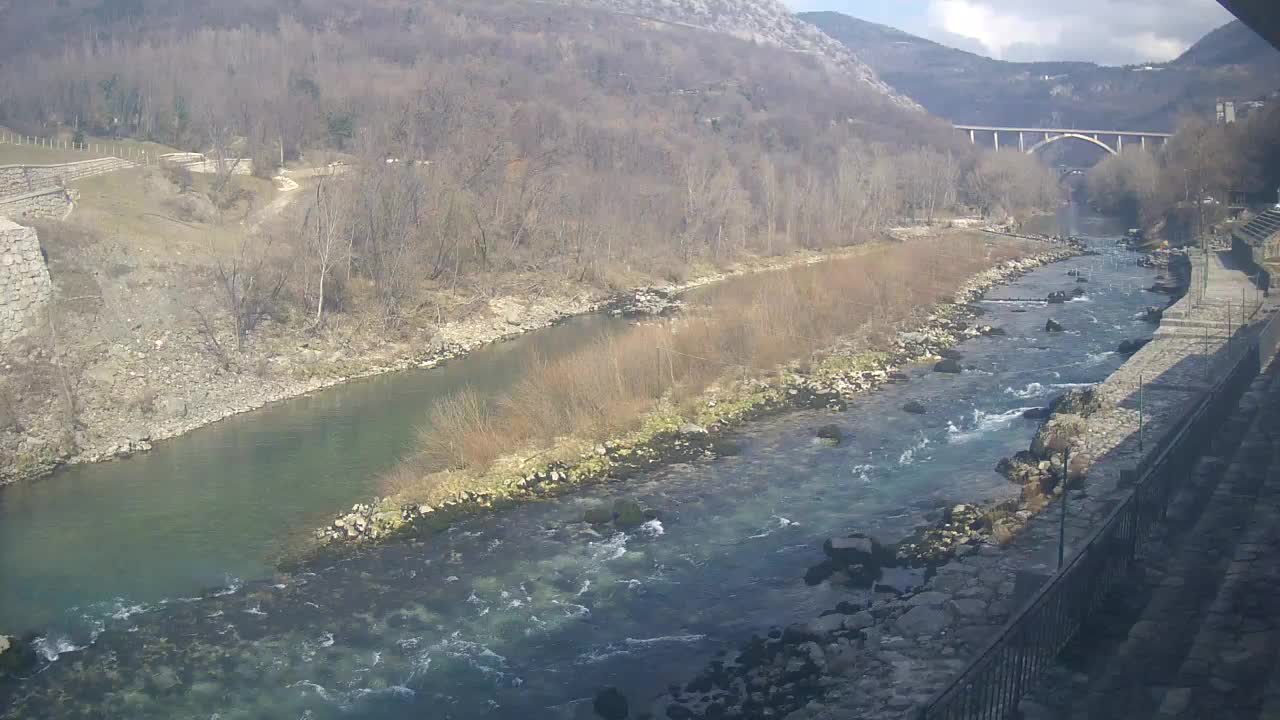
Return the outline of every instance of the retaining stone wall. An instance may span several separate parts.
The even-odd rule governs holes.
[[[0,218],[5,217],[22,220],[47,219],[61,220],[65,217],[72,203],[71,191],[59,186],[55,186],[33,192],[10,197],[0,197]]]
[[[56,165],[12,165],[0,166],[0,199],[29,193],[62,185],[76,180],[133,167],[134,163],[118,158],[104,158]]]
[[[7,343],[32,330],[39,319],[40,313],[50,300],[52,293],[52,285],[36,232],[33,228],[21,226],[0,216],[0,344]]]

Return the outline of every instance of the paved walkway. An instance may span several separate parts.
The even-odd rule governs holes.
[[[1231,418],[1222,427],[1188,487],[1173,502],[1168,519],[1146,551],[1127,589],[1118,593],[1105,614],[1063,655],[1046,684],[1023,704],[1023,718],[1140,720],[1144,718],[1238,720],[1280,717],[1280,604],[1274,596],[1280,581],[1280,363],[1274,363],[1269,372],[1257,379]]]

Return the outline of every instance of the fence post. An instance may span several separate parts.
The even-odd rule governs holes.
[[[1070,448],[1069,443],[1063,452],[1063,473],[1059,531],[1058,556],[1058,571],[1063,567],[1065,552],[1065,532],[1067,513],[1067,506],[1069,478],[1069,468]]]
[[[1139,442],[1139,450],[1140,454],[1144,454],[1144,412],[1145,386],[1143,374],[1139,373],[1139,432],[1138,436]]]

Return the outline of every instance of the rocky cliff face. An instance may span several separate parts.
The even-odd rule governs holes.
[[[921,109],[913,100],[899,93],[879,78],[875,71],[859,59],[852,50],[793,13],[779,0],[558,0],[561,4],[601,9],[650,21],[707,30],[818,57],[889,97],[899,106]]]

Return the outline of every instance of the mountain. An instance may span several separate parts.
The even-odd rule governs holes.
[[[727,34],[741,39],[820,57],[891,98],[900,106],[918,108],[914,101],[900,94],[880,79],[872,69],[857,57],[850,44],[836,41],[814,24],[802,20],[779,0],[559,0],[566,5],[597,8],[657,23],[667,23]]]
[[[1269,59],[1274,66],[1280,54],[1264,39],[1241,22],[1237,20],[1214,30],[1206,35],[1171,64],[1180,67],[1203,67],[1248,66],[1266,63]]]
[[[958,50],[891,28],[832,12],[802,13],[800,17],[851,48],[884,81],[916,100],[932,113],[957,123],[1020,126],[1070,126],[1103,129],[1170,130],[1182,113],[1211,114],[1219,97],[1245,101],[1263,97],[1280,87],[1280,53],[1237,20],[1210,33],[1180,57],[1169,63],[1116,67],[1083,62],[1005,62]]]

